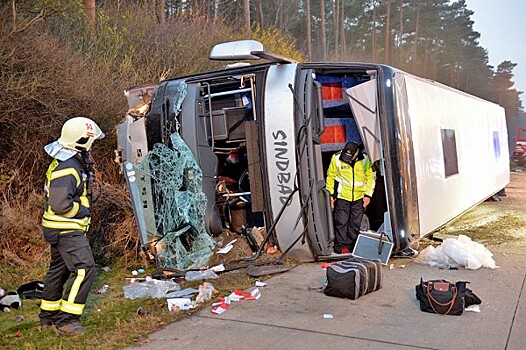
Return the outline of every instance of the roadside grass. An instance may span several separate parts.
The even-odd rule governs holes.
[[[177,314],[168,311],[166,299],[142,298],[133,300],[125,299],[122,287],[128,283],[127,277],[131,277],[131,270],[119,261],[112,265],[112,270],[108,272],[97,270],[97,278],[88,299],[81,321],[88,331],[81,336],[73,337],[56,336],[53,329],[49,328],[41,332],[38,328],[39,300],[32,299],[28,300],[24,299],[21,309],[13,309],[9,312],[0,313],[0,349],[22,349],[26,350],[39,349],[117,349],[140,343],[147,335],[180,318],[184,317],[210,305],[215,298],[193,310],[181,312]],[[27,271],[16,271],[10,267],[0,266],[2,273],[0,283],[6,291],[16,290],[22,283],[17,281],[41,280],[47,270],[43,262]],[[254,279],[249,276],[242,269],[221,274],[218,279],[210,280],[220,295],[227,295],[236,289],[246,289],[254,284]],[[176,280],[182,288],[191,287],[196,288],[204,281],[196,281],[188,282]],[[108,292],[101,294],[94,294],[103,284],[109,284]],[[139,316],[137,312],[139,306],[148,311],[147,315]],[[143,277],[151,273],[152,267],[139,277]],[[23,321],[17,321],[18,316],[23,316]],[[27,277],[42,276],[33,279]]]

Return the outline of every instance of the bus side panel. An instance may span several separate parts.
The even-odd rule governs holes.
[[[505,187],[509,182],[509,159],[504,111],[502,107],[437,83],[433,83],[410,75],[404,75],[412,129],[411,135],[414,149],[421,235],[428,234]]]
[[[283,209],[294,189],[297,165],[296,160],[296,148],[295,139],[297,133],[294,126],[293,112],[295,107],[292,92],[289,88],[289,84],[294,84],[296,69],[295,64],[273,66],[269,68],[265,86],[264,103],[264,124],[266,157],[264,159],[267,169],[270,199],[270,211],[272,218],[272,222],[266,224],[268,230],[282,210],[282,214],[275,226],[276,237],[282,252],[289,248],[302,234],[304,227],[301,217],[302,213],[299,192],[294,193],[287,206]],[[313,261],[313,256],[307,243],[302,244],[301,237],[291,249],[288,254],[292,258],[302,261]]]

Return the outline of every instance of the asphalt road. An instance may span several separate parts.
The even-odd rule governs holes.
[[[319,263],[302,264],[289,271],[266,280],[268,286],[261,288],[261,299],[235,302],[221,315],[212,314],[210,307],[176,322],[152,334],[142,343],[133,349],[241,349],[365,349],[500,349],[513,350],[526,349],[526,248],[526,174],[512,174],[512,182],[507,190],[507,196],[500,202],[484,202],[453,222],[447,233],[461,233],[482,223],[494,230],[495,237],[502,235],[513,238],[506,241],[490,239],[486,244],[499,268],[471,270],[466,269],[450,270],[418,264],[410,259],[390,259],[395,268],[383,267],[384,284],[382,289],[353,301],[326,296],[318,290],[325,283],[325,272]],[[421,277],[425,279],[445,278],[451,281],[470,281],[469,287],[482,299],[480,313],[466,312],[461,316],[443,316],[420,312],[414,289]],[[504,219],[514,217],[514,225],[498,224]]]

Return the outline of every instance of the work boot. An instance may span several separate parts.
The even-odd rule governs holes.
[[[42,319],[40,320],[39,331],[45,331],[54,325],[53,321],[45,319]]]
[[[55,332],[59,335],[76,336],[85,333],[86,329],[80,325],[81,324],[77,321],[72,321],[72,322],[64,324],[59,326],[55,325]]]

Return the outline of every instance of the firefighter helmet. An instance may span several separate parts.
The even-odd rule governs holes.
[[[91,119],[84,117],[73,117],[65,122],[62,128],[61,135],[58,141],[62,146],[73,150],[82,151],[84,150],[89,151],[94,140],[98,139],[102,139],[105,135],[96,123]]]

